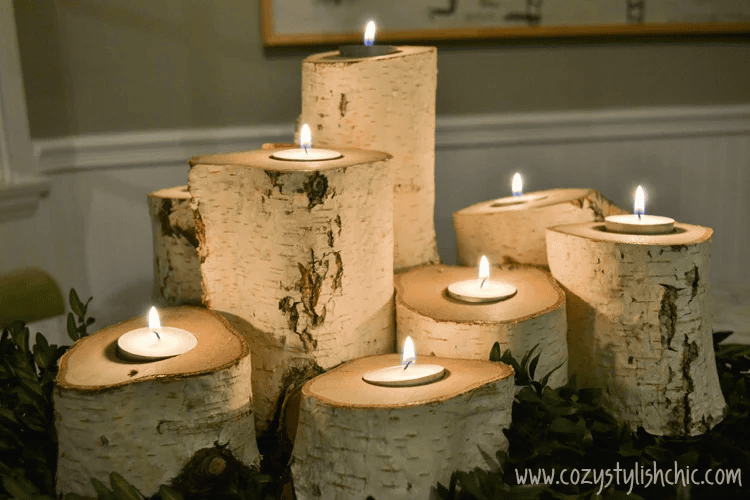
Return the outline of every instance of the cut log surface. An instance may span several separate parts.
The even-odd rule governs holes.
[[[457,211],[453,215],[457,249],[457,264],[476,267],[484,254],[493,265],[524,264],[547,267],[545,231],[547,227],[569,223],[601,221],[609,215],[626,213],[593,189],[553,189],[531,193],[516,197],[510,197],[482,202]]]
[[[446,289],[451,283],[477,278],[477,268],[436,265],[419,267],[396,275],[397,346],[403,346],[407,336],[412,338],[417,354],[455,358],[488,359],[493,344],[499,341],[502,351],[509,350],[518,361],[535,346],[540,345],[535,352],[542,353],[535,373],[543,376],[560,366],[548,380],[551,387],[563,386],[567,381],[567,330],[564,293],[549,273],[535,268],[518,268],[510,270],[492,269],[492,279],[505,281],[517,287],[516,295],[506,300],[489,304],[463,303],[447,296]]]
[[[159,487],[175,477],[197,451],[222,444],[245,465],[256,465],[260,459],[255,437],[250,378],[251,366],[248,344],[221,316],[202,308],[185,306],[160,310],[162,325],[186,329],[197,337],[198,345],[187,353],[160,361],[141,363],[122,360],[117,355],[116,340],[127,331],[146,326],[145,318],[138,318],[109,327],[76,342],[61,360],[54,396],[54,403],[59,449],[57,472],[57,492],[96,496],[89,478],[93,477],[107,484],[110,471],[118,472],[147,496],[155,494]]]
[[[318,162],[297,162],[272,159],[273,149],[194,158],[188,180],[198,216],[197,232],[203,285],[203,302],[210,308],[227,314],[231,322],[249,341],[253,359],[253,389],[258,430],[264,432],[278,413],[286,390],[309,375],[363,355],[395,352],[393,281],[392,185],[388,163],[389,155],[380,152],[335,148],[344,158]]]
[[[195,221],[191,203],[191,197],[186,185],[154,191],[148,195],[149,211],[152,222],[154,261],[154,281],[153,298],[158,305],[181,305],[190,304],[199,305],[201,300],[201,281],[197,248],[198,243],[195,234]]]
[[[435,115],[437,72],[437,51],[435,47],[398,46],[399,52],[384,56],[353,59],[339,59],[337,51],[316,54],[306,58],[302,65],[302,105],[301,120],[310,126],[315,144],[345,146],[385,151],[393,155],[392,161],[394,200],[394,269],[399,270],[439,261],[434,224],[435,182]]]
[[[675,233],[660,235],[631,235],[606,232],[601,223],[585,223],[552,227],[547,232],[549,263],[553,275],[565,289],[567,295],[569,363],[570,373],[576,375],[580,385],[604,388],[607,405],[619,417],[656,435],[694,435],[703,433],[722,420],[726,406],[719,384],[712,342],[709,285],[710,249],[712,230],[704,227],[675,223]]]
[[[463,360],[434,357],[421,357],[416,362],[442,365],[449,373],[441,380],[424,386],[392,388],[370,385],[361,379],[366,372],[400,364],[399,354],[361,358],[338,367],[310,381],[303,387],[301,409],[291,468],[297,497],[301,500],[317,498],[340,499],[373,497],[380,499],[426,499],[437,482],[448,485],[453,471],[487,466],[482,452],[494,457],[497,450],[507,450],[508,442],[503,432],[510,425],[514,386],[512,368],[504,364],[480,360]]]

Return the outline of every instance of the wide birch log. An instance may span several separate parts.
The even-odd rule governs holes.
[[[536,370],[539,378],[554,370],[548,382],[553,388],[567,383],[568,368],[567,329],[564,293],[549,273],[535,268],[517,268],[510,270],[492,269],[492,279],[509,282],[517,288],[516,295],[500,302],[481,304],[460,302],[447,296],[446,289],[451,283],[477,278],[476,268],[437,265],[416,268],[395,276],[397,328],[397,346],[402,346],[407,337],[411,337],[419,355],[434,355],[453,358],[488,359],[494,342],[499,342],[502,350],[509,350],[518,361],[535,346],[539,346],[535,352],[541,354]]]
[[[437,74],[437,52],[435,47],[398,46],[399,52],[384,56],[353,59],[341,59],[337,51],[316,54],[306,58],[302,65],[302,104],[301,121],[310,124],[314,141],[320,144],[337,145],[385,151],[392,155],[394,202],[394,270],[399,270],[439,261],[434,224],[435,182],[434,172],[435,154],[435,113]]]
[[[116,340],[127,331],[146,326],[145,318],[137,318],[109,327],[76,342],[61,360],[54,395],[54,403],[59,449],[57,469],[57,491],[62,494],[71,492],[96,497],[90,478],[95,478],[107,484],[110,471],[118,472],[147,496],[155,494],[161,484],[166,484],[178,474],[197,451],[221,444],[245,465],[257,465],[259,457],[255,436],[250,378],[251,370],[249,347],[243,338],[220,316],[203,308],[183,306],[161,310],[162,325],[190,330],[198,339],[197,346],[184,354],[159,361],[139,363],[121,359],[116,352]]]
[[[248,338],[253,358],[253,384],[257,429],[264,432],[279,415],[285,394],[306,379],[340,363],[364,355],[395,351],[393,280],[392,186],[387,153],[336,148],[344,158],[310,163],[271,159],[274,149],[194,158],[189,176],[189,188],[195,201],[204,304],[227,315],[234,326]]]
[[[510,426],[514,390],[513,371],[508,365],[482,360],[463,360],[434,357],[421,357],[416,362],[442,365],[449,373],[444,379],[427,385],[403,388],[373,386],[361,379],[366,372],[400,364],[399,354],[361,358],[336,368],[310,381],[303,387],[301,408],[291,467],[296,495],[299,500],[319,498],[334,499],[364,498],[391,499],[426,499],[438,481],[448,486],[452,472],[487,466],[482,452],[494,457],[497,450],[507,450],[508,442],[502,430]]]
[[[457,211],[453,215],[457,249],[457,261],[459,265],[476,266],[484,254],[493,265],[524,264],[548,267],[545,233],[546,227],[579,222],[602,221],[609,215],[626,213],[593,189],[554,189],[531,193],[516,197],[509,197],[482,202]]]
[[[201,300],[201,281],[197,248],[198,243],[195,234],[195,221],[191,203],[191,197],[186,185],[157,190],[148,195],[149,211],[152,223],[154,262],[154,277],[153,298],[158,306],[192,304],[199,305]]]
[[[719,383],[712,344],[709,287],[711,229],[687,224],[675,224],[676,232],[663,235],[634,235],[606,232],[601,223],[583,223],[549,228],[547,234],[548,255],[552,274],[564,288],[567,296],[569,363],[570,373],[576,375],[580,385],[606,388],[605,401],[610,410],[634,427],[642,426],[650,433],[658,435],[694,435],[703,433],[722,420],[726,407]]]

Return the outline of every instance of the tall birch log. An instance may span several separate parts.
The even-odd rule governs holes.
[[[605,388],[605,401],[610,410],[634,427],[642,426],[651,434],[681,436],[702,434],[722,420],[726,407],[719,383],[712,344],[709,287],[711,229],[687,224],[675,224],[676,232],[663,235],[632,235],[607,232],[601,223],[584,223],[553,227],[547,230],[547,246],[551,272],[567,292],[569,372],[576,375],[580,384]]]
[[[272,159],[273,149],[194,158],[188,184],[195,203],[204,303],[210,308],[227,314],[232,324],[248,338],[253,358],[253,384],[257,429],[264,433],[278,416],[285,393],[310,376],[348,360],[364,355],[394,352],[395,344],[393,292],[392,186],[387,153],[337,148],[344,158],[313,162],[297,162]]]
[[[161,310],[162,325],[190,330],[198,339],[197,346],[184,354],[159,361],[140,363],[121,359],[116,352],[116,340],[127,331],[146,326],[144,318],[137,318],[112,326],[80,340],[62,357],[54,394],[54,403],[59,449],[57,469],[57,491],[62,494],[72,492],[80,495],[97,496],[90,481],[91,476],[107,484],[110,471],[118,472],[147,496],[155,494],[160,486],[173,479],[199,450],[222,444],[243,464],[256,465],[260,459],[255,438],[251,384],[251,365],[249,347],[243,338],[220,316],[203,308],[183,306]]]
[[[434,175],[435,151],[435,111],[437,76],[437,52],[435,47],[398,46],[399,52],[385,56],[351,59],[343,59],[335,52],[319,53],[306,58],[302,65],[302,106],[301,121],[310,124],[314,141],[321,144],[337,145],[386,151],[392,155],[394,202],[394,270],[399,270],[439,261],[434,225],[435,184]]]
[[[539,345],[541,356],[535,372],[543,376],[554,370],[548,384],[553,387],[564,385],[567,381],[568,369],[567,328],[564,293],[549,273],[535,268],[517,268],[510,270],[492,269],[492,279],[509,282],[517,288],[516,295],[506,300],[488,304],[466,303],[449,298],[445,292],[448,286],[455,282],[477,278],[477,268],[446,266],[422,266],[395,276],[397,328],[397,346],[402,346],[409,335],[412,339],[419,355],[434,355],[453,358],[488,359],[493,344],[499,341],[502,351],[510,350],[516,359],[520,359],[535,346]]]
[[[509,197],[482,202],[457,211],[453,215],[457,249],[457,261],[458,265],[477,266],[483,254],[495,265],[514,264],[524,264],[547,267],[545,228],[552,226],[579,222],[602,221],[609,215],[626,213],[593,189],[554,189],[526,194],[518,197]]]
[[[303,500],[316,498],[341,499],[374,497],[380,499],[426,499],[438,481],[447,485],[456,469],[469,470],[475,467],[487,467],[482,452],[492,456],[499,450],[507,450],[508,442],[502,430],[510,426],[514,390],[513,371],[508,365],[482,360],[463,360],[422,356],[416,362],[442,365],[449,373],[443,380],[420,386],[392,388],[371,385],[361,379],[366,372],[400,364],[399,354],[359,358],[315,378],[303,386],[301,408],[291,467],[297,498]]]
[[[148,195],[149,211],[152,223],[154,262],[154,277],[153,298],[156,303],[163,306],[189,304],[199,305],[201,300],[201,281],[197,248],[198,243],[195,234],[195,221],[191,203],[191,197],[186,185],[157,190]]]

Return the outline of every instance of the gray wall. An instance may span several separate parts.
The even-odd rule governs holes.
[[[15,0],[15,5],[32,138],[121,131],[224,126],[292,122],[300,110],[301,58],[328,47],[264,50],[260,30],[259,2],[242,0],[110,0],[105,2],[89,0]],[[438,115],[498,112],[550,111],[655,106],[750,103],[750,36],[694,37],[587,38],[454,44],[439,44]]]

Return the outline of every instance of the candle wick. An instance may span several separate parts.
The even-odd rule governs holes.
[[[307,156],[308,153],[307,146],[305,144],[304,149]]]
[[[409,360],[406,364],[404,368],[404,372],[412,362],[412,360]]]
[[[641,214],[640,210],[637,214],[638,216],[638,220],[641,220]]]
[[[160,341],[161,338],[158,332],[154,330],[152,330],[153,334],[154,332],[155,334]]]
[[[487,278],[483,278],[480,284],[480,289],[483,288],[484,285],[486,280],[487,280]]]

